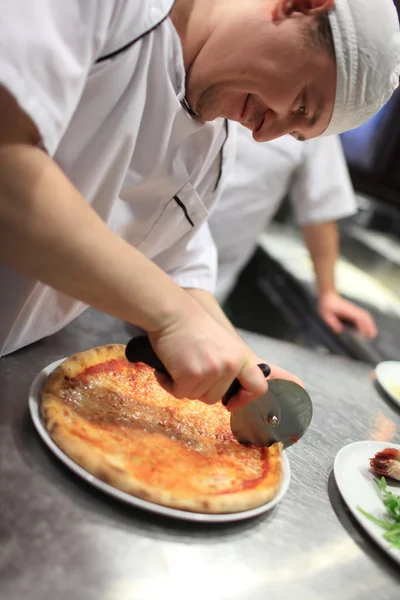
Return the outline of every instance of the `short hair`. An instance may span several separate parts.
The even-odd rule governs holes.
[[[313,24],[307,26],[306,36],[315,48],[321,49],[321,48],[327,51],[335,58],[335,50],[333,36],[328,14],[328,13],[318,14]]]

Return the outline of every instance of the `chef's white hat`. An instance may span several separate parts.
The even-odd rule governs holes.
[[[337,64],[336,93],[334,108],[330,123],[323,135],[336,134],[360,126],[375,114],[388,101],[399,82],[400,66],[400,38],[398,16],[392,0],[335,0],[335,6],[328,14],[333,36]]]

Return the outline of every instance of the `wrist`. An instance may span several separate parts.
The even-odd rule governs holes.
[[[337,294],[337,291],[335,287],[333,286],[325,286],[327,287],[322,287],[318,288],[318,294],[320,297],[325,296]]]
[[[150,317],[150,327],[147,328],[149,332],[156,333],[174,327],[177,323],[181,323],[189,314],[193,316],[198,311],[202,309],[195,300],[181,287],[171,281],[174,289],[165,292],[160,296],[161,302],[157,303],[157,308]]]
[[[336,289],[335,288],[330,286],[322,289],[318,289],[318,299],[321,301],[323,299],[334,296],[338,296],[339,295]]]

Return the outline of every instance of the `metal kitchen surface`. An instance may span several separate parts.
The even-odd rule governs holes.
[[[314,416],[310,429],[299,443],[287,450],[292,476],[289,490],[279,505],[269,513],[250,521],[216,526],[184,523],[155,516],[110,499],[71,473],[47,450],[34,429],[28,411],[28,390],[34,376],[45,366],[59,358],[104,343],[129,341],[131,327],[90,309],[64,331],[0,360],[0,387],[2,395],[0,406],[0,600],[132,600],[158,600],[173,595],[175,600],[262,600],[266,598],[306,600],[398,600],[400,573],[396,564],[373,543],[351,516],[341,499],[332,473],[334,457],[343,446],[353,441],[371,439],[399,443],[400,411],[377,391],[371,377],[371,366],[341,357],[326,356],[279,341],[245,333],[244,337],[260,357],[295,372],[304,380],[314,403]]]

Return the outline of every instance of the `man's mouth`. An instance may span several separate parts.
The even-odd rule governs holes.
[[[243,107],[242,113],[240,119],[240,123],[244,126],[251,130],[255,133],[259,131],[263,126],[266,112],[263,109],[261,113],[259,107],[250,101],[251,94],[248,94],[245,100]]]
[[[265,112],[264,114],[256,123],[254,128],[253,129],[253,133],[257,133],[262,127],[264,123],[265,119]]]
[[[242,112],[240,116],[240,122],[243,123],[245,114],[246,113],[246,109],[248,104],[248,99],[249,101],[250,94],[248,94],[245,99],[243,106]]]

